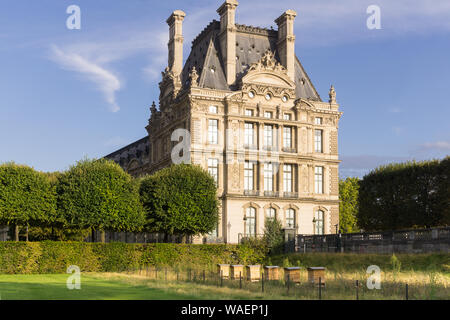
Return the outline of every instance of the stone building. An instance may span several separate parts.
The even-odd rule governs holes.
[[[220,222],[216,231],[204,237],[211,240],[217,237],[228,243],[237,243],[242,237],[255,236],[263,233],[265,219],[277,217],[284,226],[303,234],[327,234],[336,232],[339,219],[338,178],[338,122],[342,114],[337,103],[334,88],[330,89],[328,101],[322,101],[295,53],[294,23],[296,12],[288,9],[275,20],[278,30],[248,26],[235,23],[236,0],[226,0],[217,11],[221,21],[214,20],[193,40],[190,54],[183,66],[183,38],[182,27],[185,13],[177,9],[169,18],[168,66],[163,73],[160,84],[159,109],[153,102],[150,119],[146,128],[149,135],[105,157],[117,162],[132,175],[137,176],[154,172],[171,164],[176,156],[202,166],[210,172],[217,181],[220,204]]]

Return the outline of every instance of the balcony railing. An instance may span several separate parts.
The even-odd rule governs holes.
[[[264,196],[269,197],[277,197],[279,196],[279,192],[277,191],[264,191]]]
[[[285,192],[284,191],[283,196],[286,198],[298,198],[298,192]]]
[[[283,152],[292,153],[296,153],[296,149],[295,148],[283,147],[282,150]]]
[[[259,191],[257,190],[244,190],[244,195],[249,196],[259,196]]]
[[[259,149],[258,148],[257,145],[251,144],[244,144],[244,149],[255,150]]]

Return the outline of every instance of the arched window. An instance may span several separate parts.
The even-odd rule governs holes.
[[[276,209],[272,208],[268,208],[266,211],[266,218],[269,219],[275,219],[276,217]]]
[[[321,235],[324,234],[324,211],[320,210],[317,210],[315,213],[314,221],[315,227],[315,234]]]
[[[291,208],[290,208],[285,211],[286,216],[285,218],[286,222],[286,226],[290,228],[294,228],[296,223],[295,218],[295,210]]]
[[[245,226],[246,236],[255,236],[256,234],[256,209],[252,207],[248,207],[247,209],[246,207],[246,217]]]

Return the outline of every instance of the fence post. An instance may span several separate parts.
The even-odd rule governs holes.
[[[239,278],[240,282],[239,283],[240,289],[242,289],[242,273],[240,270],[240,277]]]
[[[322,281],[320,276],[319,278],[319,300],[323,299],[322,298]]]
[[[262,289],[262,292],[264,292],[264,274],[263,272],[262,276],[261,280],[262,279],[261,283],[262,287],[261,285]]]
[[[287,295],[289,295],[290,283],[290,276],[288,273],[287,278]]]
[[[220,274],[220,287],[224,286],[223,285],[223,272],[221,269]]]
[[[405,291],[406,297],[405,296],[406,300],[409,300],[409,294],[408,290],[409,292],[409,287],[407,283],[406,282],[405,289],[406,293]]]
[[[359,288],[359,280],[356,280],[356,300],[359,300],[359,290],[358,292]]]

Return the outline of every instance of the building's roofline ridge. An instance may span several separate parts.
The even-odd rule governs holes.
[[[211,29],[216,29],[219,24],[220,26],[220,22],[214,19],[197,35],[192,42],[192,47],[198,43]]]
[[[249,25],[239,24],[235,24],[237,31],[248,33],[276,37],[279,31],[275,30],[261,27],[257,27]]]
[[[150,137],[148,135],[135,141],[113,152],[103,157],[103,158],[107,158],[112,156],[125,150],[130,148],[132,146],[136,144],[138,144],[144,141]]]

